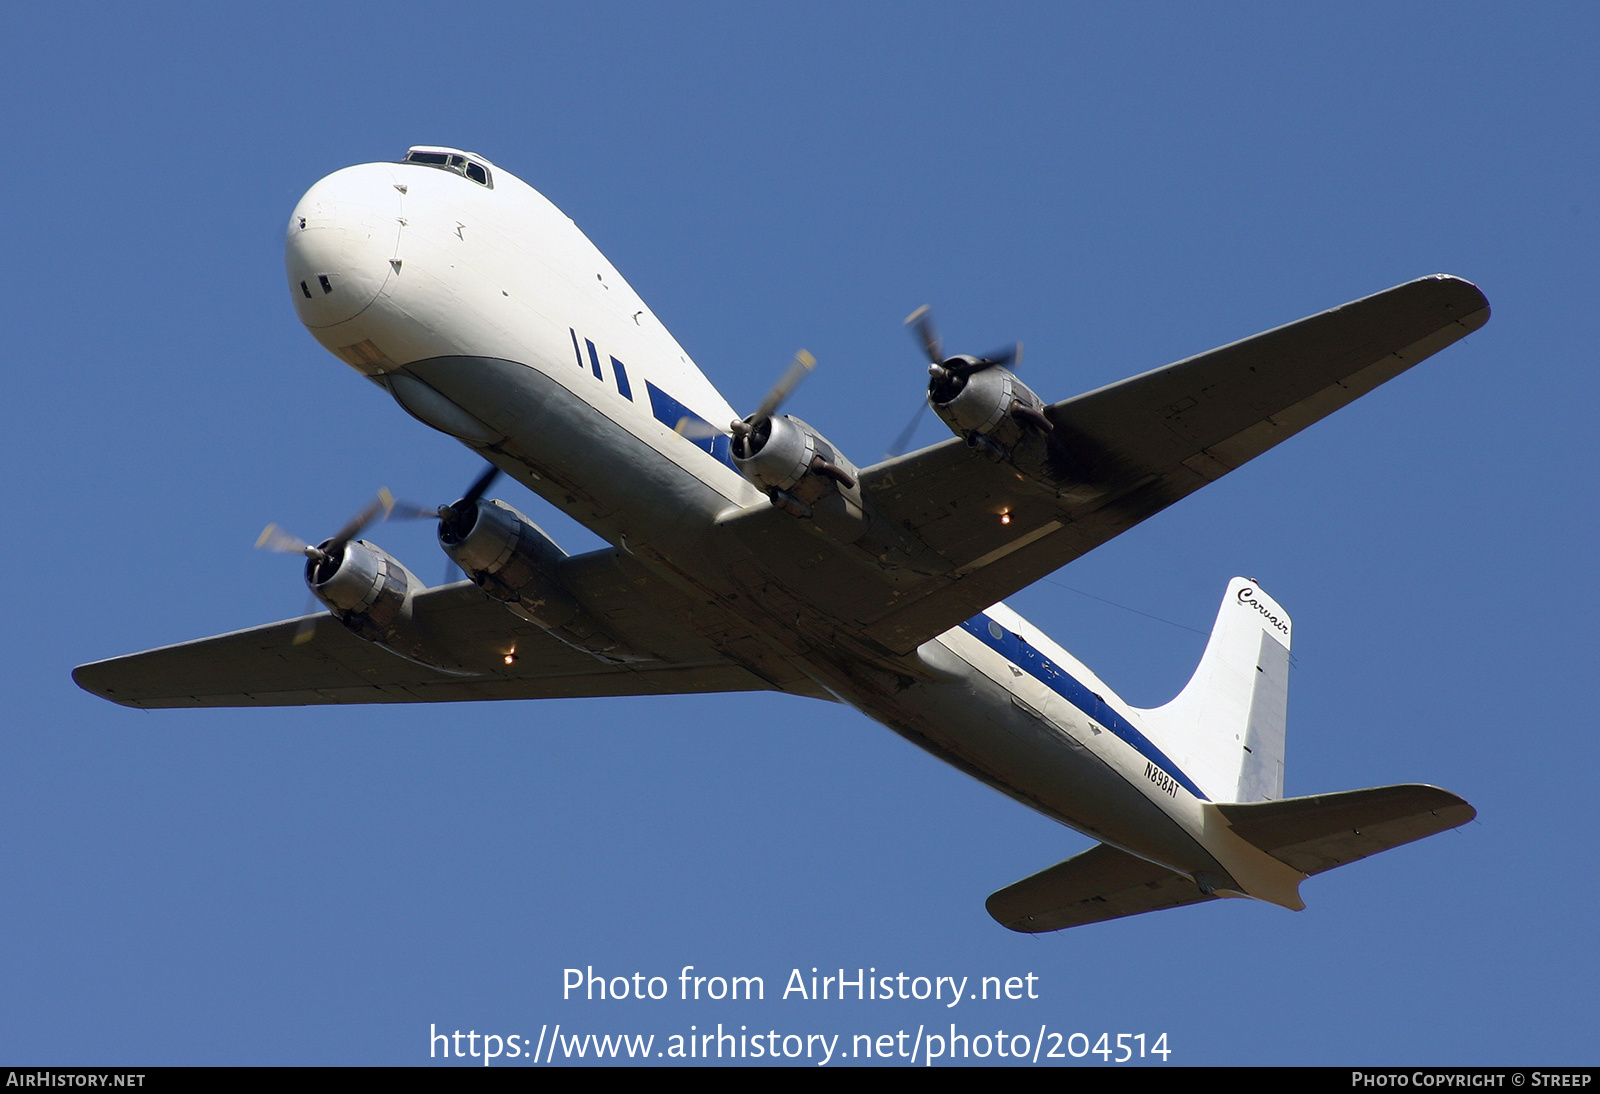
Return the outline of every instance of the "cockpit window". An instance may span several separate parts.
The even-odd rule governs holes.
[[[413,150],[409,151],[402,162],[431,166],[454,172],[474,182],[489,188],[493,188],[491,175],[485,166],[460,154],[431,151]]]

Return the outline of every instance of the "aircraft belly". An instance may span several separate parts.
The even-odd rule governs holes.
[[[614,543],[626,537],[630,551],[646,546],[670,555],[693,549],[715,514],[731,504],[728,496],[669,459],[633,431],[536,368],[506,360],[471,356],[451,356],[416,362],[404,369],[507,439],[492,448],[524,466],[508,468],[531,489]],[[682,443],[687,459],[712,461],[687,441],[669,437],[668,443]]]
[[[451,355],[413,363],[403,370],[507,439],[486,449],[530,488],[609,540],[716,595],[731,574],[748,605],[721,613],[748,623],[740,637],[747,657],[756,646],[795,657],[806,653],[835,662],[852,660],[816,633],[829,612],[782,594],[782,583],[762,579],[765,568],[743,561],[707,549],[706,525],[730,504],[730,498],[540,369],[502,359]],[[1189,873],[1225,873],[1176,820],[1102,754],[1069,731],[1056,710],[1049,716],[1014,691],[962,660],[966,670],[960,680],[917,683],[892,693],[851,684],[849,670],[832,681],[841,697],[951,763],[1038,810],[1093,837]],[[683,440],[687,458],[698,461],[703,453]]]
[[[692,598],[685,621],[694,633],[777,688],[821,695],[799,667],[793,631],[777,623],[766,606],[730,595],[739,592],[724,563],[706,543],[714,516],[731,505],[728,495],[664,454],[649,441],[538,369],[509,360],[453,355],[414,363],[398,373],[428,388],[505,439],[474,448],[538,494],[624,551],[629,557]],[[713,473],[723,466],[681,436],[664,435],[663,444],[682,446],[685,462],[704,461]]]
[[[708,522],[730,505],[730,498],[540,369],[507,360],[474,356],[449,356],[414,362],[403,370],[506,439],[486,449],[531,489],[610,540],[713,593],[741,564],[705,548]],[[842,697],[946,760],[1021,801],[1089,835],[1189,873],[1223,871],[1175,821],[1113,765],[1033,705],[1019,705],[1013,692],[969,665],[960,681],[918,683],[893,695],[836,684]],[[747,579],[738,584],[755,602],[736,612],[751,626],[740,637],[747,656],[758,646],[801,654],[804,602],[776,602],[778,584]],[[683,440],[688,459],[700,460],[702,453]],[[838,660],[838,649],[822,655]]]

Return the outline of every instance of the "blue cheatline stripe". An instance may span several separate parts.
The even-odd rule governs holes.
[[[578,345],[578,341],[574,329],[568,328],[571,335],[576,357],[580,370],[584,368],[582,353]]]
[[[616,384],[620,394],[632,402],[633,398],[630,385],[624,364],[612,355],[610,360],[616,380]]]
[[[603,375],[602,368],[598,360],[596,348],[593,342],[586,339],[584,344],[587,346],[595,378],[603,381]]]
[[[1129,722],[1117,713],[1097,695],[1018,635],[982,613],[960,624],[961,628],[1029,674],[1136,750],[1149,761],[1159,767],[1197,798],[1204,801],[1211,800],[1167,756]],[[991,627],[1001,632],[997,638]]]
[[[705,432],[714,432],[708,422],[647,380],[645,384],[653,416],[668,428],[676,430],[680,422],[687,420],[690,424],[703,427]],[[685,440],[706,452],[735,471],[739,470],[731,459],[731,438],[717,431],[713,436],[698,438],[684,437]]]

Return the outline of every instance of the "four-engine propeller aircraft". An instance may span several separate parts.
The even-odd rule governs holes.
[[[987,908],[1007,928],[1036,933],[1231,895],[1298,908],[1305,877],[1469,821],[1473,807],[1446,790],[1409,784],[1290,799],[1282,796],[1290,617],[1255,581],[1232,580],[1192,681],[1165,707],[1136,710],[1001,601],[1485,324],[1490,309],[1477,287],[1451,276],[1430,276],[1062,402],[1046,403],[1016,376],[1014,350],[984,358],[946,353],[925,309],[907,320],[929,359],[928,401],[956,437],[864,468],[778,404],[812,363],[804,353],[759,409],[740,418],[575,223],[522,181],[471,152],[417,146],[400,162],[351,166],[315,183],[288,221],[287,280],[300,318],[317,340],[427,425],[449,434],[612,544],[571,557],[510,504],[486,497],[494,470],[437,512],[441,546],[472,580],[433,588],[360,533],[394,504],[387,496],[316,547],[269,528],[262,545],[304,553],[306,581],[329,612],[81,666],[74,679],[90,692],[134,708],[444,701],[772,690],[847,703],[997,790],[1100,841],[1099,846],[993,894]]]

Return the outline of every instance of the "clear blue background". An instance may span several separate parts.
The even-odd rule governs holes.
[[[7,616],[0,731],[0,1064],[426,1063],[428,1026],[535,1037],[540,1029],[668,1034],[716,1025],[849,1035],[936,1028],[1168,1033],[1174,1063],[1595,1063],[1595,583],[1596,15],[1592,5],[1275,5],[632,5],[159,7],[37,6],[8,13],[0,298]],[[428,503],[450,500],[478,469],[470,452],[419,425],[315,344],[294,319],[282,270],[282,232],[294,200],[318,178],[349,163],[398,158],[412,142],[469,147],[531,183],[577,220],[737,406],[750,408],[801,344],[822,363],[790,405],[865,465],[885,449],[920,399],[921,365],[900,319],[930,302],[953,351],[1026,341],[1028,383],[1059,399],[1424,274],[1448,271],[1479,283],[1495,307],[1489,327],[1011,601],[1138,705],[1162,703],[1188,678],[1228,577],[1255,576],[1296,618],[1287,787],[1294,795],[1413,780],[1448,786],[1478,806],[1478,823],[1309,881],[1305,913],[1230,900],[1031,939],[999,929],[982,909],[987,893],[1087,847],[1087,841],[967,778],[846,708],[770,695],[412,707],[134,713],[78,691],[73,664],[297,614],[305,601],[294,560],[250,549],[267,521],[325,535],[382,485]],[[791,967],[968,976],[1037,974],[1040,1000],[960,1005],[776,1002]],[[761,1004],[562,1002],[563,968],[765,976]],[[373,536],[426,576],[444,572],[428,527],[388,525]],[[506,495],[576,550],[595,541],[513,485]]]

